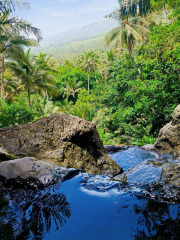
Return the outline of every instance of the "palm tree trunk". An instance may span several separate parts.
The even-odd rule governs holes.
[[[96,82],[97,82],[96,72],[95,74],[95,78]]]
[[[30,109],[32,109],[31,101],[30,96],[30,89],[28,87],[28,97]]]
[[[136,64],[137,62],[137,61],[134,51],[133,45],[131,40],[129,36],[128,39],[128,48],[129,52],[133,57]],[[138,71],[141,75],[141,71],[139,67],[138,66]]]
[[[49,98],[47,90],[46,89],[46,93],[47,101],[49,101]]]
[[[88,95],[89,93],[89,72],[88,74]]]
[[[166,3],[164,3],[165,14],[166,16],[167,22],[169,25],[168,12],[166,7]]]
[[[1,53],[0,58],[0,64],[1,78],[1,98],[4,99],[5,99],[5,94],[6,96],[5,92],[5,88],[4,77],[4,57]]]
[[[132,53],[135,63],[137,63],[137,61],[134,51],[132,51]],[[139,67],[138,66],[138,71],[140,75],[141,73],[141,71]]]
[[[35,89],[34,91],[38,105],[40,115],[41,114],[42,114],[40,107],[39,100]]]

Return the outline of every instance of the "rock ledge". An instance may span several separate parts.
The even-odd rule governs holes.
[[[119,165],[106,154],[102,141],[99,138],[98,132],[95,125],[92,123],[74,116],[65,114],[53,114],[48,117],[42,118],[31,124],[25,124],[3,129],[0,129],[0,144],[9,152],[19,158],[28,157],[32,157],[58,165],[63,167],[81,169],[86,172],[93,174],[107,175],[113,177],[121,173],[122,169]]]
[[[176,157],[180,156],[180,105],[178,105],[176,109],[174,111],[174,115],[172,121],[162,128],[159,133],[158,138],[155,144],[156,149],[160,152],[163,153],[170,153],[174,155]]]
[[[1,185],[7,188],[35,189],[40,188],[45,188],[58,183],[62,182],[71,177],[77,175],[80,171],[76,169],[66,169],[62,167],[58,168],[49,164],[31,157],[27,157],[25,158],[7,161],[0,163],[0,181]]]

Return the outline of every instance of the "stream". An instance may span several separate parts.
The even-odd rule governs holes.
[[[146,198],[138,195],[140,191],[139,184],[149,183],[159,179],[162,172],[162,165],[165,163],[176,163],[170,155],[165,155],[159,156],[154,152],[149,152],[137,147],[132,147],[124,151],[115,153],[110,155],[126,172],[128,184],[117,181],[112,181],[109,177],[103,176],[95,176],[85,173],[81,173],[73,178],[60,184],[42,191],[24,190],[18,191],[6,190],[0,191],[0,239],[3,240],[35,239],[40,240],[110,240],[114,239],[127,240],[155,239],[172,240],[180,240],[180,205],[164,202],[160,202],[150,198]]]

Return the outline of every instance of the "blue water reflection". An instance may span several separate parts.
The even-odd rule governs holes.
[[[111,156],[125,169],[131,169],[127,172],[129,181],[133,183],[127,186],[122,183],[114,181],[107,177],[103,176],[93,176],[86,173],[80,174],[72,179],[61,184],[43,191],[35,192],[31,191],[15,192],[8,192],[0,193],[0,240],[24,240],[28,239],[47,240],[110,240],[114,239],[127,240],[143,240],[145,239],[180,240],[180,209],[179,205],[172,205],[134,196],[130,194],[130,190],[138,193],[138,188],[134,183],[139,181],[146,180],[151,181],[151,175],[155,175],[159,176],[161,172],[161,165],[156,164],[158,156],[153,153],[145,151],[136,147],[134,147],[122,152]],[[162,157],[162,161],[168,161],[168,160]],[[149,178],[144,176],[149,174]]]
[[[135,146],[130,148],[125,151],[115,153],[110,155],[112,159],[113,159],[121,166],[122,166],[125,171],[126,171],[131,168],[138,165],[139,164],[144,161],[148,159],[155,160],[159,157],[158,156],[155,152],[146,151],[138,147]]]

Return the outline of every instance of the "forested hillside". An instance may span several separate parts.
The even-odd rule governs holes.
[[[95,123],[97,127],[101,138],[105,144],[137,144],[154,143],[160,128],[170,121],[172,117],[173,110],[180,102],[180,19],[179,15],[180,9],[180,0],[175,1],[165,0],[136,0],[130,3],[122,0],[116,10],[106,17],[117,20],[118,26],[109,25],[109,32],[104,35],[107,21],[100,22],[94,31],[94,24],[88,27],[93,30],[86,32],[87,28],[68,32],[64,35],[58,35],[43,41],[44,46],[38,54],[39,47],[35,55],[29,50],[24,50],[24,46],[31,48],[37,46],[37,41],[28,38],[32,33],[36,36],[37,40],[41,40],[41,31],[24,21],[20,22],[11,17],[9,5],[5,0],[6,8],[1,10],[0,23],[1,38],[0,47],[1,94],[0,119],[1,128],[33,121],[41,117],[60,112],[71,114],[86,119]],[[102,42],[106,40],[106,45]],[[52,57],[48,54],[55,55]]]
[[[43,49],[43,52],[49,55],[53,55],[54,58],[58,59],[62,62],[65,60],[72,60],[77,58],[77,54],[88,51],[102,51],[106,50],[107,47],[104,40],[104,35],[101,35],[103,36],[91,38],[87,40],[79,41],[75,41],[71,43],[66,45],[64,44],[63,46],[59,47],[58,45],[54,45],[47,47],[42,48],[41,50]],[[31,52],[37,53],[33,48],[33,51]]]
[[[91,24],[78,29],[74,29],[69,31],[45,38],[40,42],[40,48],[35,48],[34,47],[33,52],[37,53],[37,52],[41,51],[50,55],[53,55],[55,58],[70,59],[75,57],[77,53],[81,53],[85,51],[90,51],[105,50],[106,48],[104,38],[106,33],[114,28],[118,26],[118,22],[114,20],[110,19],[108,19],[103,21]]]

